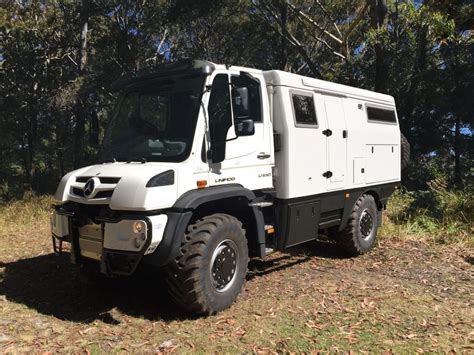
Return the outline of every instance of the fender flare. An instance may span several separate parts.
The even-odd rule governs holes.
[[[173,206],[173,209],[195,209],[205,203],[224,199],[234,197],[245,197],[249,202],[255,199],[256,197],[253,191],[249,190],[238,184],[230,184],[226,185],[215,186],[203,189],[197,189],[188,191],[179,198]]]
[[[340,225],[338,231],[343,231],[347,224],[351,213],[354,206],[357,201],[362,195],[367,194],[372,195],[375,199],[377,210],[381,213],[378,213],[378,225],[381,226],[382,224],[382,214],[383,206],[385,205],[392,194],[395,191],[396,187],[400,185],[400,182],[393,183],[389,183],[384,185],[380,185],[370,186],[366,187],[357,194],[351,194],[351,196],[343,211],[343,213]]]
[[[162,241],[155,252],[145,258],[146,262],[159,267],[169,264],[177,255],[182,239],[191,220],[194,212],[200,206],[206,203],[229,198],[240,197],[246,199],[249,204],[256,198],[254,192],[245,188],[238,184],[230,184],[200,189],[191,190],[181,195],[167,213],[168,218],[168,222],[165,229]],[[257,242],[259,246],[258,254],[261,257],[265,255],[265,229],[263,213],[259,207],[248,205],[252,211],[255,221]]]

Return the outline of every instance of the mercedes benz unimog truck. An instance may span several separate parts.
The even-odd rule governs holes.
[[[97,164],[72,171],[61,179],[55,195],[56,203],[51,218],[54,249],[58,251],[63,242],[70,243],[71,261],[78,264],[92,259],[101,272],[109,276],[134,274],[138,267],[164,268],[168,291],[174,300],[188,311],[199,314],[212,314],[231,306],[244,285],[249,257],[263,258],[274,250],[280,251],[316,239],[320,230],[329,230],[339,245],[352,255],[363,254],[373,247],[387,201],[400,182],[401,168],[401,138],[394,99],[386,95],[276,70],[264,71],[236,66],[218,65],[205,61],[183,61],[158,67],[155,71],[119,82],[117,86],[121,93],[107,128]]]

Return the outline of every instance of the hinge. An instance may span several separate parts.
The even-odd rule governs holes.
[[[324,175],[322,176],[328,179],[332,177],[333,173],[331,171],[327,171],[321,175]]]
[[[322,131],[323,134],[328,137],[332,135],[332,131],[329,129],[325,129],[327,130]]]

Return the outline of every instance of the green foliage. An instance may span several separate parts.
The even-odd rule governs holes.
[[[406,172],[403,183],[410,190],[426,190],[426,182],[435,179],[439,171],[446,172],[448,183],[457,188],[473,186],[474,139],[472,134],[474,117],[474,45],[471,31],[474,17],[472,7],[464,0],[421,2],[392,0],[376,1],[335,0],[330,2],[267,0],[179,1],[102,1],[83,0],[77,1],[5,1],[0,6],[0,165],[0,195],[4,198],[20,197],[27,191],[52,192],[61,176],[73,169],[96,162],[101,140],[117,93],[112,90],[112,83],[123,75],[133,74],[142,68],[187,57],[200,58],[223,63],[267,69],[280,69],[364,88],[385,92],[395,96],[401,128],[412,146],[413,167]],[[86,22],[88,31],[82,31]]]
[[[469,189],[463,190],[450,190],[445,178],[440,177],[428,182],[429,190],[409,191],[404,189],[394,193],[389,203],[387,213],[389,225],[385,227],[385,234],[396,232],[400,237],[413,236],[431,239],[441,243],[466,243],[473,246],[474,240],[472,236],[474,232],[474,191]]]

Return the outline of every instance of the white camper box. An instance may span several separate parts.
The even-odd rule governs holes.
[[[386,95],[280,71],[266,71],[264,75],[267,85],[271,84],[274,92],[273,101],[273,130],[281,134],[281,151],[275,154],[276,177],[275,186],[279,198],[285,199],[313,195],[335,190],[342,190],[391,182],[400,182],[400,133],[396,118],[395,103],[393,97]],[[292,98],[299,95],[310,97],[315,107],[316,120],[315,124],[299,124],[296,120]],[[393,121],[389,122],[369,118],[366,108],[375,108],[393,112]],[[322,175],[329,170],[333,175],[328,179]],[[328,130],[332,133],[329,137],[323,134]]]

